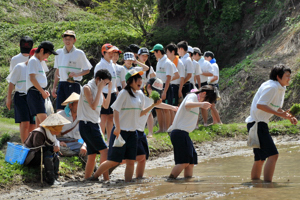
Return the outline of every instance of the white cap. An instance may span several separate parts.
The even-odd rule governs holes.
[[[190,53],[194,53],[194,51],[193,47],[189,46],[188,47],[188,51],[186,52]]]

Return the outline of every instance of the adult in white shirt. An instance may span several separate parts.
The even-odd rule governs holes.
[[[195,47],[193,48],[194,50],[193,58],[196,62],[197,60],[199,64],[200,65],[202,74],[200,74],[201,85],[200,86],[201,87],[208,84],[207,82],[208,78],[208,77],[213,76],[213,70],[211,65],[210,62],[206,61],[202,55],[201,51],[199,48]],[[202,109],[201,107],[201,112],[204,124],[204,126],[207,126],[208,114],[206,109]],[[199,85],[200,84],[195,84],[196,88],[199,88]]]
[[[275,170],[275,166],[278,158],[278,152],[276,147],[269,133],[268,123],[270,118],[274,115],[278,116],[282,118],[287,119],[293,124],[297,124],[297,119],[288,112],[290,111],[285,111],[282,109],[286,87],[288,86],[291,79],[291,69],[281,64],[273,67],[270,74],[270,79],[262,84],[256,93],[252,102],[250,112],[250,116],[246,119],[247,127],[248,131],[255,131],[259,138],[260,148],[253,148],[254,156],[254,162],[251,173],[251,179],[253,180],[260,179],[262,168],[266,159],[268,159],[264,167],[264,181],[268,182],[272,182],[273,175]]]
[[[189,46],[188,47],[188,52],[193,63],[194,67],[194,73],[192,75],[191,81],[190,81],[192,84],[192,89],[196,88],[196,84],[200,85],[201,84],[200,75],[201,73],[202,75],[202,73],[199,63],[193,59],[194,50],[193,47]]]
[[[56,107],[58,111],[64,109],[64,105],[63,107],[62,104],[73,92],[80,94],[81,87],[80,82],[83,76],[89,73],[92,66],[88,60],[85,54],[82,50],[76,48],[74,45],[76,41],[76,37],[75,32],[71,30],[66,30],[62,36],[64,44],[63,48],[57,50],[58,56],[55,57],[54,68],[56,69],[54,77],[53,89],[52,90],[52,95],[56,100]],[[56,87],[59,80],[58,88],[56,92]]]
[[[212,106],[210,104],[216,100],[216,94],[213,87],[208,85],[200,88],[200,90],[197,90],[188,94],[183,101],[180,106],[177,112],[174,120],[172,126],[168,130],[168,132],[171,132],[171,140],[173,147],[174,153],[175,167],[173,168],[169,177],[171,179],[176,179],[180,173],[184,170],[184,177],[188,178],[192,177],[193,173],[193,169],[194,165],[198,163],[197,160],[197,155],[191,139],[188,134],[193,131],[198,120],[199,111],[199,107],[206,109]]]
[[[113,52],[113,56],[112,60],[115,66],[116,70],[117,77],[116,78],[117,93],[124,89],[126,85],[125,80],[126,70],[123,66],[118,64],[117,62],[119,59],[120,55],[122,52],[118,47],[114,46],[115,50]]]
[[[183,98],[185,97],[187,93],[189,93],[192,88],[191,79],[194,72],[194,66],[192,61],[187,51],[188,51],[188,44],[186,41],[182,41],[177,44],[178,49],[178,53],[181,58],[181,60],[183,63],[185,67],[185,76],[183,88],[179,98],[182,96]]]
[[[28,62],[26,73],[26,81],[27,101],[29,108],[31,116],[36,116],[36,125],[39,126],[39,124],[45,120],[47,116],[45,106],[45,99],[50,96],[49,92],[45,90],[48,84],[46,75],[43,67],[41,63],[46,59],[52,54],[57,55],[57,54],[54,50],[54,45],[48,41],[43,41],[38,47],[38,48]]]
[[[219,90],[218,80],[219,82],[219,68],[216,62],[216,58],[215,60],[214,55],[211,51],[206,51],[204,54],[204,59],[212,64],[213,72],[213,76],[208,78],[208,84],[212,85],[218,88]],[[219,113],[216,108],[215,104],[217,103],[215,101],[212,105],[211,110],[213,112],[211,112],[213,120],[213,124],[222,124],[222,122],[220,118]]]

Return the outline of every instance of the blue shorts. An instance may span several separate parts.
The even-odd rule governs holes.
[[[262,161],[267,160],[265,159],[271,156],[279,154],[278,153],[278,151],[276,147],[270,134],[269,133],[269,129],[267,123],[263,122],[258,122],[257,131],[260,144],[260,149],[258,148],[253,148],[254,156],[254,160],[257,161],[261,160]],[[255,122],[251,122],[253,123],[248,123],[247,125],[248,133],[250,129],[254,124]]]
[[[193,85],[189,82],[188,82],[184,84],[182,90],[182,94],[184,99],[185,97],[189,92],[190,94],[190,92],[193,87]]]
[[[35,115],[40,114],[42,113],[46,114],[45,104],[45,100],[42,96],[42,94],[34,87],[32,87],[28,90],[27,95],[27,103],[30,111],[30,115],[33,116],[37,116]]]
[[[88,155],[95,154],[99,154],[101,150],[106,149],[107,149],[107,146],[105,142],[102,137],[102,133],[101,135],[99,124],[97,122],[96,124],[91,122],[80,121],[79,124],[79,128],[80,134],[87,146],[87,153]]]
[[[137,156],[140,155],[146,155],[146,159],[148,160],[149,156],[149,149],[146,135],[144,134],[146,133],[137,130],[138,137],[137,150]]]
[[[178,98],[179,85],[175,84],[172,84],[173,94],[173,98],[172,105],[174,106],[178,106],[179,103],[178,102],[179,96]]]
[[[167,99],[163,100],[163,104],[164,103],[171,105],[172,105],[173,99],[173,94],[172,85],[170,84],[169,83],[169,87],[166,94],[166,98]],[[163,84],[163,88],[165,88],[165,84]]]
[[[193,143],[190,138],[188,132],[181,130],[176,129],[171,132],[171,140],[173,147],[174,152],[174,156],[175,164],[182,164],[186,163],[193,164],[198,164],[197,159],[197,154],[193,145]]]
[[[126,143],[121,147],[113,147],[113,144],[116,137],[113,133],[115,126],[112,130],[109,143],[108,157],[107,161],[108,160],[121,163],[123,159],[134,160],[136,160],[137,150],[138,136],[136,131],[125,131],[121,130],[120,135],[122,136]]]
[[[75,93],[80,94],[81,86],[79,83],[80,82],[71,83],[66,81],[62,81],[60,82],[59,83],[57,92],[56,107],[58,109],[63,109],[66,107],[61,105],[73,92],[77,92]]]
[[[115,101],[117,97],[116,93],[111,93],[111,98],[110,103],[108,109],[103,108],[102,106],[101,111],[100,113],[103,114],[110,115],[108,114],[113,114],[113,108],[112,110],[111,106]],[[106,92],[105,94],[104,92],[103,94],[106,99],[107,95]]]
[[[19,123],[29,121],[31,125],[32,124],[36,124],[35,123],[33,119],[33,116],[30,115],[29,106],[28,108],[27,99],[27,95],[23,93],[15,92],[14,97],[14,109],[15,119],[15,123]]]

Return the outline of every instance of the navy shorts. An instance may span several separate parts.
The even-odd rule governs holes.
[[[278,151],[276,147],[270,134],[269,133],[269,129],[267,123],[263,122],[258,122],[257,131],[260,144],[260,149],[258,148],[253,148],[254,156],[254,160],[257,161],[262,160],[263,162],[267,158],[271,156],[279,154],[278,153]],[[248,123],[247,125],[248,133],[250,129],[253,126],[255,122],[251,122],[253,123]]]
[[[184,99],[185,97],[189,92],[190,94],[190,92],[193,87],[193,85],[189,82],[188,82],[183,85],[182,94]]]
[[[138,137],[137,150],[137,156],[140,155],[146,155],[146,159],[148,160],[149,156],[149,149],[146,135],[144,134],[146,133],[137,130]]]
[[[15,92],[14,97],[14,109],[15,119],[15,123],[19,123],[29,121],[31,125],[32,124],[36,124],[35,123],[33,119],[33,116],[30,115],[29,106],[28,108],[27,99],[27,95],[23,93]]]
[[[178,98],[179,85],[175,84],[172,84],[173,94],[173,98],[172,105],[174,106],[178,106],[179,103],[178,102],[179,96]]]
[[[102,107],[101,110],[101,114],[107,114],[105,115],[113,114],[113,108],[112,110],[111,106],[115,101],[117,97],[116,93],[111,93],[111,98],[110,103],[108,109],[106,109]],[[104,92],[103,94],[106,99],[107,95],[106,92],[105,94]]]
[[[173,95],[172,86],[173,85],[169,84],[169,87],[166,94],[166,99],[162,101],[164,102],[162,103],[170,104],[168,105],[172,105],[173,99]],[[163,88],[165,88],[165,84],[163,84]]]
[[[108,160],[121,163],[123,159],[134,160],[136,160],[137,150],[138,136],[136,131],[125,131],[121,130],[120,135],[122,136],[126,143],[121,147],[113,147],[113,144],[116,137],[113,133],[115,128],[115,126],[112,130],[110,139],[109,144],[108,156]]]
[[[30,115],[33,116],[37,116],[35,115],[40,114],[42,113],[46,114],[45,104],[45,100],[42,96],[42,94],[34,87],[32,87],[28,90],[27,95],[27,103],[30,111]]]
[[[207,81],[201,83],[201,87],[207,85],[208,85]],[[196,88],[199,89],[198,82],[196,85],[195,83]]]
[[[75,93],[80,94],[81,86],[79,83],[80,82],[71,83],[66,81],[62,81],[60,82],[59,83],[57,92],[56,107],[58,109],[63,109],[66,107],[61,105],[73,92],[77,92]]]
[[[121,88],[123,87],[119,86],[117,88],[119,92],[123,89]]]
[[[188,132],[181,130],[176,129],[171,132],[171,140],[173,147],[174,152],[174,156],[175,164],[182,164],[186,163],[193,164],[198,164],[197,155],[197,154],[193,145],[193,143],[190,138]]]
[[[101,150],[106,149],[107,149],[107,146],[105,142],[102,137],[102,133],[101,135],[99,124],[97,122],[96,124],[91,122],[80,121],[79,124],[79,128],[80,134],[87,146],[87,151],[88,155],[95,154],[99,154]]]

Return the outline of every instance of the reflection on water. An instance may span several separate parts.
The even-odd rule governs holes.
[[[153,181],[141,180],[148,182],[145,184],[139,184],[135,185],[135,194],[131,193],[130,198],[133,199],[215,199],[288,199],[300,199],[300,176],[299,167],[300,165],[299,146],[280,146],[278,149],[280,153],[272,183],[267,183],[259,180],[255,181],[250,181],[250,173],[253,162],[253,156],[236,156],[210,160],[202,162],[200,156],[200,162],[194,169],[194,177],[190,179],[179,178],[178,180],[171,181],[167,181],[166,175],[170,174],[171,168],[158,168],[151,170],[146,170],[145,177],[149,177]]]

